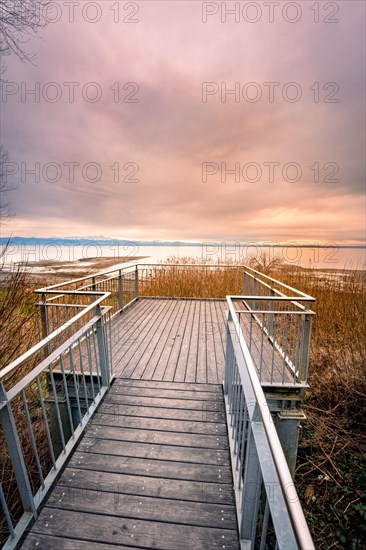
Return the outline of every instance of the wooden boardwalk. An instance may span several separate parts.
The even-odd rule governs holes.
[[[112,332],[114,373],[118,376],[136,379],[222,384],[224,376],[226,337],[226,313],[228,308],[226,300],[164,299],[141,299],[122,315],[113,319]],[[252,333],[251,355],[264,384],[293,384],[294,378],[284,363],[283,357],[273,347],[266,337],[262,340],[262,332],[260,326],[254,321],[250,330],[250,315],[241,315],[240,322],[244,337],[249,343],[249,333]],[[235,308],[242,309],[240,302],[235,302]]]
[[[109,550],[113,548],[206,549],[239,549],[239,544],[222,386],[224,374],[227,300],[147,299],[140,300],[112,321],[112,351],[115,380],[109,392],[90,423],[76,450],[23,545],[23,549],[62,550]],[[265,346],[263,373],[271,368],[272,347],[267,339]],[[258,360],[258,344],[252,353],[254,361]]]
[[[221,384],[223,380],[225,357],[224,353],[226,338],[226,319],[227,301],[223,300],[141,299],[122,315],[114,319],[112,331],[114,373],[118,376],[136,379],[156,380]]]
[[[23,549],[110,550],[114,548],[207,549],[239,549],[236,515],[222,389],[221,385],[121,379],[116,379],[103,403],[91,422],[82,440],[24,543]]]

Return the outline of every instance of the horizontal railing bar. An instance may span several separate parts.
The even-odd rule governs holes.
[[[301,383],[295,382],[294,383],[290,382],[281,382],[280,388],[285,388],[297,389],[306,388],[304,389],[309,388],[309,384],[305,383]],[[275,382],[268,382],[262,381],[261,384],[262,387],[273,387],[278,388],[279,384]]]
[[[73,290],[63,290],[61,295],[60,293],[59,296],[67,295],[92,296],[99,296],[102,294],[106,294],[106,291],[96,291],[98,290],[92,291],[80,291],[77,289]],[[39,294],[53,294],[55,293],[51,290],[46,288],[44,289],[38,289],[33,291],[34,293]]]
[[[6,392],[9,400],[9,401],[15,397],[19,393],[30,383],[34,380],[37,375],[38,375],[54,361],[58,360],[61,355],[70,348],[72,344],[93,326],[100,317],[99,316],[95,316],[79,330],[48,356],[38,364],[35,368],[22,378],[23,379]]]
[[[71,308],[83,308],[83,309],[87,306],[84,304],[79,304],[57,303],[51,302],[53,303],[47,302],[39,302],[35,305],[40,306],[44,306],[51,307],[56,306],[54,307]]]
[[[271,293],[277,294],[278,296],[287,297],[284,293],[277,289],[273,286],[268,284],[249,273],[245,274],[250,277],[256,282],[258,282],[263,286],[271,291]],[[296,300],[292,301],[291,299],[291,303],[295,306],[302,308],[305,307],[300,304],[299,305],[300,298],[296,298]],[[295,290],[295,292],[299,292],[299,294],[304,294],[290,287],[288,287],[292,289],[290,290]],[[309,299],[314,300],[316,300],[315,299],[309,296]],[[272,278],[272,282],[276,282],[276,280]]]
[[[310,302],[315,302],[314,298],[307,299],[295,297],[288,297],[284,295],[278,296],[268,296],[248,295],[244,296],[236,295],[230,295],[229,297],[235,300],[239,300],[244,302],[246,300],[256,301],[255,300],[269,301],[290,302],[295,306],[304,311],[310,311],[303,305],[298,302],[302,301],[307,302],[312,301]]]
[[[245,269],[249,270],[269,280],[270,281],[275,283],[287,289],[295,292],[304,297],[307,301],[310,300],[315,300],[312,297],[280,281],[252,268],[248,266],[245,266]],[[257,279],[256,278],[257,282],[261,282],[264,283],[264,281],[261,281]],[[249,276],[253,276],[252,275],[248,273]],[[270,286],[271,290],[274,290],[276,289],[272,289]]]
[[[52,341],[52,340],[63,332],[90,311],[97,305],[99,304],[107,297],[111,294],[110,292],[100,293],[95,292],[94,295],[98,295],[101,296],[91,304],[86,306],[84,310],[74,316],[60,327],[56,329],[50,334],[20,356],[9,365],[0,371],[0,382],[15,369],[42,349]]]
[[[226,296],[221,297],[217,298],[206,297],[186,296],[173,296],[169,295],[165,296],[143,295],[138,298],[145,299],[149,299],[166,300],[170,299],[171,300],[192,300],[201,301],[199,300],[208,301],[220,301],[220,300],[224,301],[226,300]]]
[[[299,299],[298,297],[290,296],[280,296],[256,295],[231,295],[227,296],[234,300],[245,300],[245,299],[249,300],[278,301],[288,301],[292,302],[294,300],[302,301],[306,302],[311,301],[315,301],[315,298],[308,299],[306,298]]]
[[[90,288],[91,288],[98,285],[98,284],[102,284],[112,280],[116,280],[118,279],[118,275],[110,277],[101,279],[94,282],[78,288],[74,290],[76,291],[84,290]],[[92,276],[93,278],[95,277],[96,278],[98,276],[94,275],[96,276]]]
[[[66,285],[75,283],[87,280],[101,275],[115,272],[120,270],[131,269],[138,265],[136,261],[134,262],[128,262],[121,264],[117,264],[113,268],[109,269],[99,272],[94,273],[91,275],[86,276],[74,279],[64,282],[49,286],[42,289],[38,289],[39,292],[42,292],[44,290],[49,290],[59,288]]]
[[[311,310],[297,311],[293,311],[271,310],[256,310],[248,309],[246,310],[234,310],[238,313],[248,314],[259,314],[257,313],[263,314],[267,313],[280,314],[284,314],[299,315],[303,316],[308,314],[313,315],[316,313]]]

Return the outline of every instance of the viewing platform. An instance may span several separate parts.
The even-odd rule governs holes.
[[[101,273],[38,290],[40,342],[1,372],[0,414],[2,434],[9,452],[9,465],[14,473],[13,489],[18,489],[23,514],[15,513],[9,503],[10,488],[2,486],[0,492],[4,516],[1,524],[10,534],[3,548],[83,550],[92,547],[98,550],[117,548],[206,549],[247,549],[277,547],[284,550],[314,547],[292,479],[296,457],[298,425],[303,415],[301,405],[307,378],[312,316],[312,298],[246,266],[123,264]],[[8,382],[20,366],[24,374],[14,382]]]

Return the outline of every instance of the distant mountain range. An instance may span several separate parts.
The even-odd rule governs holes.
[[[163,241],[159,240],[153,241],[136,240],[118,239],[114,239],[101,236],[77,236],[60,238],[58,237],[28,237],[16,236],[10,238],[10,242],[14,245],[39,245],[56,244],[60,246],[77,245],[84,246],[89,245],[110,246],[114,246],[118,245],[125,246],[134,244],[142,246],[201,246],[203,243],[176,241]],[[8,238],[0,237],[0,244],[5,244],[8,242]]]
[[[361,249],[365,248],[366,244],[354,245],[344,245],[333,243],[303,243],[294,241],[290,242],[280,243],[266,242],[268,243],[256,243],[252,241],[247,242],[243,241],[239,242],[214,242],[210,241],[202,242],[168,241],[156,240],[152,241],[140,240],[114,239],[102,236],[77,236],[60,238],[58,237],[28,237],[16,236],[10,238],[11,244],[20,246],[43,245],[48,245],[52,244],[60,246],[86,246],[90,245],[107,246],[129,246],[133,245],[146,246],[199,246],[206,245],[218,246],[221,244],[224,246],[236,245],[279,248],[286,247],[290,248],[293,247],[312,248],[316,247],[323,248],[357,248]],[[9,238],[0,237],[0,245],[4,245],[8,242]]]

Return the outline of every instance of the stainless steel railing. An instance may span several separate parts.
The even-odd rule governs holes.
[[[59,327],[52,329],[46,337],[0,372],[0,441],[3,460],[3,469],[8,475],[0,487],[0,494],[4,517],[1,522],[2,532],[8,531],[9,537],[2,548],[7,549],[15,548],[27,527],[37,516],[37,510],[79,439],[87,422],[108,390],[113,375],[110,341],[110,306],[100,305],[110,296],[109,292],[64,291],[64,296],[81,297],[90,304],[77,304],[79,309],[70,308],[75,314],[70,318],[63,318]],[[14,501],[13,494],[18,492],[18,498]],[[62,303],[62,309],[68,304]],[[14,502],[18,502],[15,511]],[[12,503],[11,510],[8,501]]]
[[[243,334],[240,321],[232,298],[228,297],[227,349],[224,386],[237,507],[238,522],[241,541],[248,550],[256,548],[264,549],[270,547],[286,550],[292,549],[313,550],[314,546],[282,447],[247,342]]]
[[[230,405],[230,414],[235,426],[239,417],[233,412],[238,405],[238,394],[244,404],[244,387],[240,377],[243,371],[240,358],[245,351],[246,363],[251,365],[251,378],[256,379],[256,385],[306,386],[311,330],[312,311],[308,308],[313,298],[247,266],[202,264],[153,264],[137,262],[117,266],[107,270],[40,289],[35,292],[40,295],[39,342],[0,372],[0,440],[8,457],[8,469],[12,471],[13,481],[0,487],[0,497],[4,513],[3,525],[7,526],[10,536],[5,548],[13,548],[32,519],[36,517],[38,507],[81,434],[88,420],[108,388],[113,375],[112,356],[111,319],[142,297],[220,299],[232,294],[229,300],[228,349],[226,389]],[[19,491],[20,510],[10,512],[7,502],[12,490]],[[247,435],[240,435],[235,427],[237,447],[242,454]],[[238,416],[245,414],[250,418],[250,403],[254,403],[250,395]],[[38,472],[34,477],[29,475],[30,470]],[[271,507],[272,517],[277,515]]]

